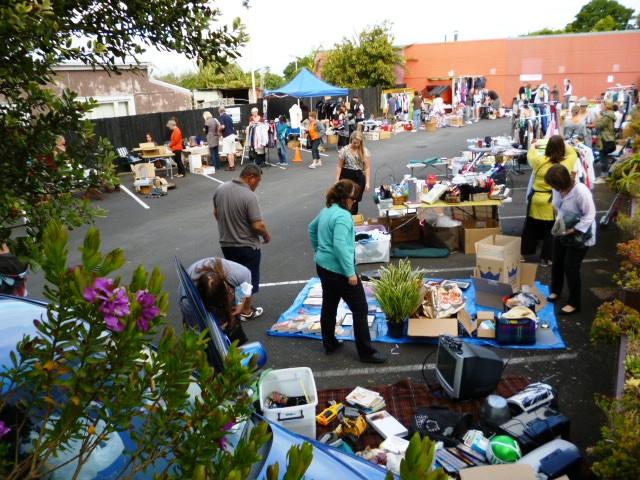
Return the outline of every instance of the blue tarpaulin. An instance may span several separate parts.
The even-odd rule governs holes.
[[[566,346],[561,336],[553,303],[548,303],[537,315],[541,325],[545,324],[547,328],[538,328],[536,334],[536,345],[500,345],[495,340],[482,338],[468,337],[458,337],[466,342],[499,348],[540,350],[551,349],[564,349]],[[438,338],[423,338],[411,337],[393,338],[388,335],[385,315],[380,311],[379,306],[373,295],[370,287],[365,285],[370,314],[377,309],[374,322],[370,329],[372,341],[378,342],[399,344],[408,343],[416,343],[437,344]],[[299,314],[320,314],[320,307],[304,305],[309,293],[313,286],[320,283],[319,278],[311,278],[288,309],[280,315],[277,324],[296,318]],[[478,310],[497,311],[490,308],[476,305],[475,298],[475,288],[471,279],[461,279],[471,285],[464,293],[467,311],[473,318]],[[283,332],[267,330],[267,335],[322,339],[320,334],[304,332]],[[352,327],[343,327],[345,331],[344,335],[336,338],[353,341]],[[549,296],[549,287],[536,281],[536,285],[543,295]]]
[[[349,91],[348,89],[335,86],[325,82],[317,77],[306,68],[302,68],[298,74],[289,83],[277,89],[269,90],[264,90],[264,96],[284,96],[286,95],[298,98],[305,98],[312,97],[348,95]]]

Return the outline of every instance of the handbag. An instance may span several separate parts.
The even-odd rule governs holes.
[[[561,218],[559,216],[552,230],[552,234],[558,237],[559,242],[563,247],[576,248],[584,248],[587,241],[591,239],[592,236],[591,229],[584,233],[577,231],[574,234],[568,235],[565,232],[570,229],[574,228],[581,218],[575,215],[566,215]],[[560,224],[556,229],[556,224]]]
[[[511,309],[499,317],[496,322],[496,342],[502,345],[508,344],[513,345],[531,345],[536,343],[536,318],[535,314],[531,309],[522,306],[518,306]]]

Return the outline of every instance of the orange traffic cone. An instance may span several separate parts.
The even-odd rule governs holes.
[[[301,155],[299,146],[296,146],[295,151],[294,157],[292,161],[292,162],[296,163],[300,163],[303,162],[302,156]]]

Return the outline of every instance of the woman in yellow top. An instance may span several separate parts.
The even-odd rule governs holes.
[[[561,135],[553,135],[547,142],[545,147],[544,142],[538,142],[529,149],[527,159],[532,171],[527,194],[527,214],[522,234],[521,249],[521,255],[532,255],[536,253],[538,243],[542,240],[542,249],[540,255],[541,266],[550,266],[552,255],[552,241],[551,232],[555,219],[555,213],[551,202],[552,196],[552,189],[545,180],[545,175],[551,166],[558,163],[564,165],[571,174],[575,171],[577,160],[577,153],[571,146],[566,144]]]

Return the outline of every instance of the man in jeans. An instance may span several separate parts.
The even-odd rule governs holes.
[[[263,220],[255,191],[261,181],[262,173],[259,167],[254,164],[248,164],[242,169],[239,178],[229,181],[218,187],[213,196],[214,215],[218,223],[220,244],[225,258],[245,266],[251,271],[252,295],[259,292],[259,272],[261,256],[260,243],[260,238],[266,243],[270,242],[271,237]],[[244,310],[240,315],[243,321],[258,317],[264,312],[261,307],[252,307],[250,300],[244,304]]]

